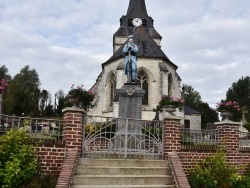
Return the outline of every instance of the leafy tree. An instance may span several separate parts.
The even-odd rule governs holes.
[[[45,115],[44,114],[44,111],[47,105],[49,97],[49,94],[47,90],[42,90],[40,94],[40,97],[39,104],[41,116]]]
[[[10,82],[12,77],[9,75],[8,70],[5,65],[4,65],[0,67],[0,80],[3,79],[4,79],[8,82]]]
[[[196,92],[193,87],[189,85],[184,84],[182,88],[182,95],[185,100],[185,105],[190,107],[196,109],[198,108],[198,104],[202,103],[200,94],[197,90]]]
[[[6,93],[6,113],[9,114],[21,115],[24,113],[25,115],[34,116],[38,116],[39,114],[39,99],[40,91],[39,87],[40,83],[38,74],[37,73],[33,68],[31,71],[28,65],[21,69],[21,72],[16,75],[15,75],[11,82],[8,86]]]
[[[231,101],[233,100],[238,102],[241,107],[242,109],[243,107],[246,111],[250,112],[250,77],[248,76],[244,77],[241,77],[238,81],[233,83],[232,85],[228,90],[226,94],[226,101]],[[246,116],[247,121],[250,122],[250,113],[247,113]],[[238,120],[237,121],[241,120],[241,117],[234,117],[234,120]]]
[[[62,114],[62,110],[64,107],[65,96],[62,90],[59,90],[55,95],[55,105],[56,109],[55,110],[57,115],[61,116]]]
[[[211,108],[210,108],[208,104],[203,102],[202,101],[201,97],[198,91],[195,91],[192,87],[192,86],[184,84],[182,88],[182,95],[185,101],[185,106],[188,106],[193,109],[201,113],[201,125],[202,129],[204,129],[207,123],[210,122],[214,122],[218,121],[218,115],[216,111]]]

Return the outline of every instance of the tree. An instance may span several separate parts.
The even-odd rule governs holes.
[[[50,95],[48,91],[46,90],[42,90],[40,94],[39,106],[41,115],[42,117],[44,114],[45,108],[46,108],[49,102]]]
[[[241,108],[245,108],[246,111],[250,112],[250,77],[248,76],[244,77],[241,77],[238,81],[233,83],[232,85],[228,90],[226,94],[226,101],[231,101],[233,100],[238,102]],[[248,122],[250,121],[250,113],[249,113],[245,115]],[[233,117],[235,121],[240,121],[241,119],[241,117]]]
[[[21,69],[21,72],[16,75],[15,75],[11,82],[8,86],[6,94],[6,113],[11,115],[13,114],[17,115],[21,115],[24,113],[25,115],[34,116],[38,116],[39,114],[39,101],[40,91],[39,87],[40,83],[38,74],[37,73],[33,68],[31,71],[28,65]]]
[[[55,106],[56,110],[55,108],[56,115],[57,115],[61,116],[62,114],[62,110],[64,107],[65,96],[62,90],[59,90],[55,95]]]
[[[183,84],[182,91],[182,95],[185,100],[185,105],[195,109],[196,108],[198,108],[198,104],[202,103],[201,98],[201,97],[198,91],[195,91],[193,87],[189,85]]]
[[[192,87],[192,86],[184,84],[182,88],[182,95],[185,101],[185,106],[188,106],[193,109],[201,113],[201,125],[202,129],[204,129],[207,123],[210,122],[214,122],[218,121],[218,115],[216,111],[209,107],[210,106],[206,103],[202,102],[201,97],[198,91],[195,91]]]
[[[3,79],[4,79],[8,82],[10,82],[12,77],[9,75],[8,70],[5,65],[4,65],[0,67],[0,80]]]

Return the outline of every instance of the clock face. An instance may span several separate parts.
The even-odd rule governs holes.
[[[140,26],[142,24],[142,20],[139,18],[134,18],[133,21],[133,25],[136,26]]]

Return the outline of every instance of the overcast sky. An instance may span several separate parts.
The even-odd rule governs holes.
[[[5,65],[12,77],[19,72],[26,64],[38,72],[41,83],[41,89],[46,89],[53,95],[60,89],[67,93],[72,84],[79,85],[83,84],[86,89],[90,89],[101,71],[101,65],[111,57],[113,52],[112,42],[114,33],[119,27],[119,20],[121,16],[126,14],[129,0],[6,0],[0,0],[0,66]],[[226,92],[231,85],[243,76],[250,76],[250,0],[145,0],[148,13],[154,20],[156,30],[162,35],[162,49],[171,61],[179,67],[177,71],[182,79],[182,84],[190,85],[201,94],[202,100],[213,106],[225,97]]]

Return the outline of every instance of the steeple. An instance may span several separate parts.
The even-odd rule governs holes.
[[[130,0],[129,6],[128,8],[127,15],[128,15],[134,11],[137,12],[142,12],[147,16],[148,16],[146,8],[145,0]]]
[[[148,15],[146,7],[145,0],[129,0],[129,4],[127,12],[127,14],[122,16],[120,19],[120,26],[118,30],[114,33],[113,42],[113,52],[117,51],[126,40],[129,35],[133,34],[135,30],[138,26],[142,26],[155,41],[160,47],[160,42],[162,38],[160,34],[155,30],[154,25],[154,19],[149,16]]]

